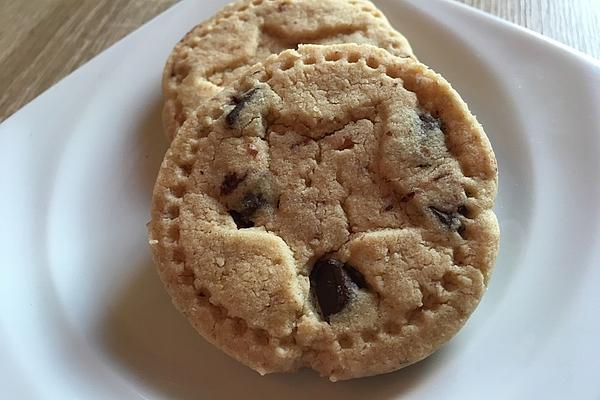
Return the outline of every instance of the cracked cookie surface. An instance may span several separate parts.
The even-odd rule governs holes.
[[[271,57],[249,69],[246,75],[202,106],[185,123],[167,153],[154,190],[150,242],[160,275],[176,306],[205,338],[261,374],[310,367],[334,381],[393,371],[423,359],[447,342],[463,325],[482,297],[496,256],[499,234],[493,207],[497,186],[497,165],[487,137],[461,98],[441,76],[412,59],[395,57],[373,46],[349,44],[325,46],[303,46]]]
[[[191,30],[174,48],[166,64],[163,75],[163,90],[165,97],[163,112],[163,123],[167,136],[172,139],[181,125],[197,106],[219,92],[225,86],[241,77],[249,67],[271,55],[304,43],[322,44],[345,43],[364,43],[381,47],[398,56],[412,56],[412,50],[404,37],[393,29],[380,11],[368,0],[242,0],[227,6],[214,17]]]

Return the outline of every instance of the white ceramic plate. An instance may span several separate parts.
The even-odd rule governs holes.
[[[193,25],[222,7],[224,0],[189,1],[180,3],[94,59],[3,123],[0,128],[0,397],[8,399],[257,398],[421,399],[426,398],[465,399],[600,398],[600,207],[600,68],[595,61],[556,43],[466,7],[440,0],[390,0],[378,2],[393,24],[407,35],[420,59],[445,75],[465,98],[486,129],[499,159],[500,187],[497,210],[502,230],[501,249],[492,283],[480,307],[459,335],[434,356],[405,370],[383,376],[332,384],[307,371],[291,375],[261,377],[205,343],[173,308],[153,268],[146,239],[151,188],[166,145],[161,133],[159,81],[164,60],[175,42]]]

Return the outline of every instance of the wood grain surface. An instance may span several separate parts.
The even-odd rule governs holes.
[[[0,0],[0,107],[0,122],[5,119],[25,104],[82,64],[176,2],[178,0]],[[456,0],[498,16],[546,35],[596,57],[600,57],[600,0]]]

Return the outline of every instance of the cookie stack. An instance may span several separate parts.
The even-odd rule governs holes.
[[[243,0],[228,6],[209,20],[194,28],[176,45],[167,62],[163,78],[165,132],[172,139],[154,188],[150,243],[160,275],[174,303],[203,337],[259,373],[285,372],[308,366],[333,381],[392,372],[425,358],[453,337],[476,307],[485,290],[497,252],[499,233],[493,206],[497,188],[497,164],[486,135],[459,95],[443,77],[417,61],[406,38],[394,30],[376,6],[363,0]]]

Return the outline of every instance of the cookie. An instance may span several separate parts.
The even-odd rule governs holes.
[[[193,29],[176,46],[167,61],[163,76],[163,90],[165,98],[163,121],[165,133],[172,139],[180,125],[197,106],[219,92],[222,88],[243,75],[251,65],[283,50],[296,47],[302,43],[326,44],[350,42],[372,44],[385,49],[398,56],[412,56],[412,51],[406,39],[394,30],[380,11],[367,0],[242,0],[228,6],[214,17]]]
[[[483,296],[498,248],[499,232],[493,207],[497,186],[497,164],[486,135],[461,98],[441,76],[411,58],[399,58],[373,46],[350,44],[325,46],[308,45],[273,56],[249,69],[246,75],[199,108],[182,127],[166,155],[154,190],[149,242],[161,277],[175,304],[203,337],[261,374],[310,367],[334,381],[394,371],[425,358],[449,340],[460,329]]]

